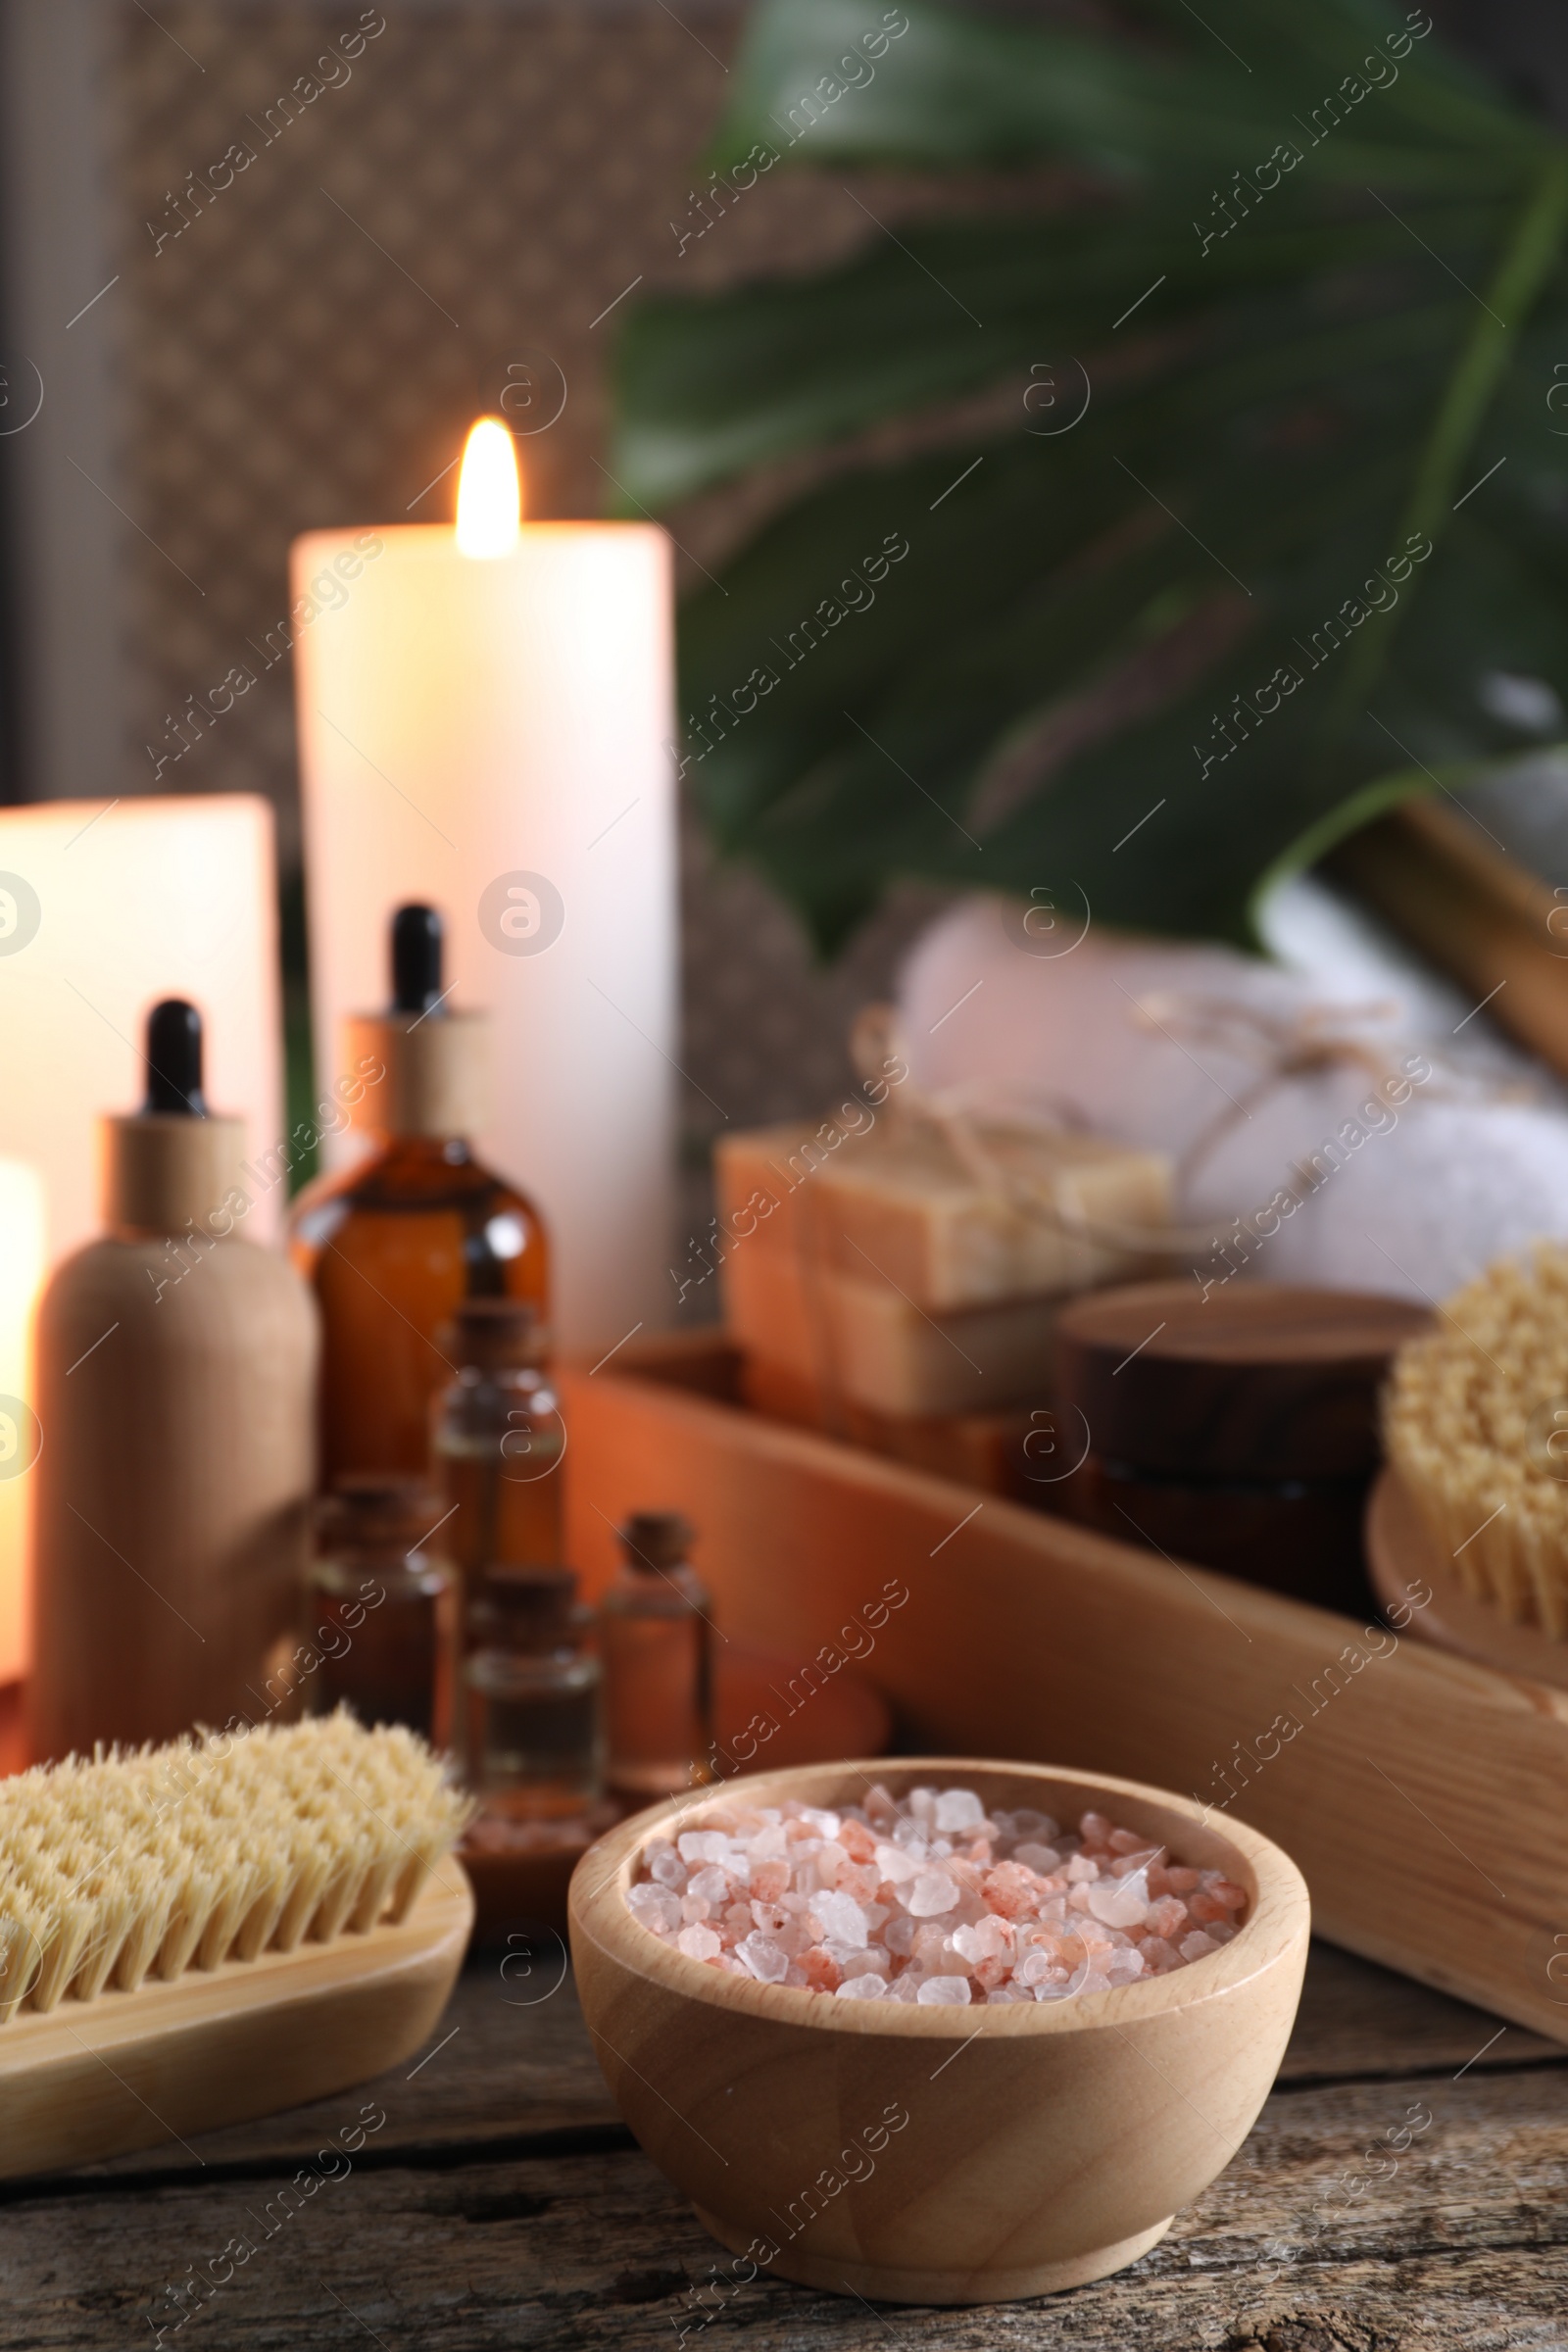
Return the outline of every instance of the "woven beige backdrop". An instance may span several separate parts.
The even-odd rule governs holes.
[[[360,8],[167,3],[150,15],[129,3],[117,10],[113,120],[123,475],[132,548],[130,788],[144,788],[185,696],[211,688],[284,613],[287,544],[304,527],[448,516],[453,479],[419,495],[450,462],[476,408],[495,405],[495,356],[520,344],[542,347],[563,370],[568,397],[558,422],[523,443],[529,511],[546,516],[594,514],[605,500],[605,368],[618,311],[600,316],[632,283],[697,288],[823,258],[864,239],[868,226],[835,174],[774,173],[682,252],[677,231],[702,226],[690,200],[699,151],[723,97],[739,12],[628,0],[628,5],[385,6],[385,24],[324,93],[285,128],[275,101],[361,19]],[[793,920],[748,873],[714,867],[688,819],[684,859],[687,1159],[698,1166],[716,1128],[816,1108],[848,1074],[843,1039],[853,1006],[883,988],[913,907],[878,922],[837,971],[817,970]],[[295,756],[287,664],[278,664],[160,782],[163,789],[261,789],[277,805],[285,859],[297,857]],[[693,556],[710,562],[745,517],[733,495],[674,523]],[[235,140],[256,156],[228,189],[190,201],[188,173],[204,179]]]

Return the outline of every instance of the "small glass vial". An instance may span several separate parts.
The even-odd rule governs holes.
[[[632,1516],[618,1532],[624,1557],[619,1573],[601,1600],[600,1647],[604,1665],[607,1770],[610,1787],[617,1793],[644,1803],[716,1779],[711,1760],[713,1732],[710,1598],[686,1558],[693,1532],[678,1514],[643,1513]]]
[[[461,1669],[465,1765],[469,1784],[481,1796],[485,1813],[515,1823],[559,1821],[585,1815],[599,1798],[603,1780],[600,1712],[600,1662],[585,1644],[591,1613],[576,1604],[576,1579],[570,1570],[492,1566],[484,1574],[469,1617],[472,1645]]]
[[[557,1396],[546,1372],[547,1335],[534,1307],[524,1300],[483,1298],[464,1301],[439,1336],[439,1344],[458,1373],[434,1402],[432,1426],[432,1455],[450,1519],[444,1532],[450,1550],[475,1592],[481,1572],[493,1566],[554,1569],[563,1558],[563,1461],[566,1439]]]
[[[450,1562],[428,1547],[444,1507],[420,1482],[368,1474],[345,1478],[317,1507],[317,1554],[307,1572],[305,1641],[320,1662],[303,1674],[305,1709],[310,1714],[327,1713],[345,1700],[364,1724],[403,1723],[442,1747],[452,1739],[453,1661],[459,1588]]]

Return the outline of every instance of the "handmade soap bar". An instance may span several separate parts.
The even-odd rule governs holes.
[[[731,1250],[723,1268],[730,1334],[751,1356],[860,1405],[890,1415],[948,1415],[1044,1396],[1057,1302],[1049,1298],[1013,1298],[932,1315],[875,1274],[863,1279],[756,1242]]]
[[[778,1126],[720,1140],[714,1151],[721,1231],[732,1257],[785,1251],[857,1279],[896,1287],[913,1306],[931,1313],[997,1300],[1073,1292],[1148,1269],[1139,1235],[1169,1221],[1172,1176],[1167,1157],[1076,1133],[989,1123],[974,1128],[976,1151],[969,1158],[934,1123],[886,1117],[859,1133],[831,1122]]]

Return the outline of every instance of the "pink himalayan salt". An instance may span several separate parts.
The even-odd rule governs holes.
[[[925,2006],[1067,1998],[1189,1966],[1233,1938],[1246,1907],[1246,1890],[1221,1873],[1175,1864],[1139,1835],[1087,1811],[1074,1834],[1032,1808],[987,1816],[974,1790],[912,1789],[901,1805],[875,1787],[862,1806],[828,1812],[795,1802],[760,1810],[715,1804],[704,1828],[650,1840],[626,1902],[643,1927],[689,1957],[755,1980],[862,2000],[916,2001]]]

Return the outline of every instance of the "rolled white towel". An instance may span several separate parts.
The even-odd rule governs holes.
[[[1274,895],[1264,918],[1275,961],[1226,949],[1121,936],[1062,913],[1027,920],[1018,903],[978,897],[954,906],[914,946],[901,979],[899,1012],[914,1083],[988,1109],[1064,1118],[1130,1145],[1167,1149],[1185,1167],[1177,1214],[1232,1238],[1190,1260],[1199,1283],[1246,1275],[1440,1299],[1495,1258],[1544,1236],[1568,1240],[1568,1095],[1550,1075],[1489,1029],[1485,1016],[1317,882],[1297,880]],[[1305,1041],[1328,1041],[1321,1066],[1270,1077]]]

